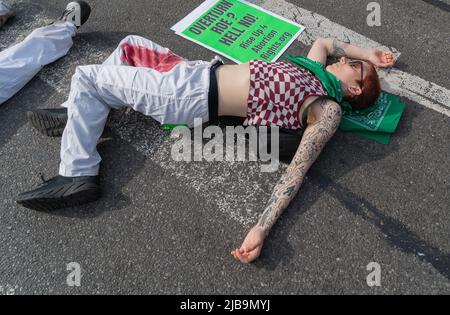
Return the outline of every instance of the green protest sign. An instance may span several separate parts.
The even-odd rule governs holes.
[[[242,0],[208,0],[172,28],[178,34],[209,49],[214,51],[238,63],[244,63],[254,59],[270,62],[276,61],[303,31],[304,27],[289,20],[257,6]]]

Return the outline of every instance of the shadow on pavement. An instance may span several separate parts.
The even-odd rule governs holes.
[[[345,135],[340,133],[325,154],[319,163],[312,167],[308,175],[310,180],[306,182],[299,195],[285,214],[284,223],[282,228],[278,225],[274,226],[273,237],[268,239],[267,246],[267,251],[272,252],[277,251],[277,255],[262,255],[261,260],[256,266],[273,270],[282,262],[295,258],[295,254],[298,250],[291,247],[287,241],[290,231],[298,219],[319,199],[321,195],[311,195],[312,191],[318,191],[312,188],[317,188],[321,191],[326,191],[335,198],[353,214],[363,219],[377,228],[379,232],[385,235],[389,244],[404,253],[414,255],[422,261],[429,263],[440,273],[450,280],[450,255],[428,243],[398,220],[385,214],[365,198],[356,194],[337,182],[338,179],[354,169],[384,158],[398,150],[399,146],[395,141],[387,146],[367,142],[352,135]],[[407,108],[394,138],[407,137],[411,131],[413,119],[417,116],[412,106]],[[337,176],[330,177],[328,170],[333,170]],[[358,152],[358,159],[350,157],[354,152]],[[344,147],[349,149],[342,151],[337,147]]]
[[[450,280],[450,255],[445,253],[423,240],[419,236],[398,220],[390,217],[386,215],[375,206],[364,198],[355,194],[341,185],[333,181],[330,177],[316,171],[311,174],[315,179],[314,182],[322,189],[326,189],[348,209],[353,214],[362,218],[377,227],[381,233],[385,234],[390,245],[405,253],[416,255],[420,252],[419,259],[432,265],[437,271]]]
[[[102,137],[112,137],[103,140],[98,144],[97,148],[103,160],[101,165],[100,174],[100,182],[102,190],[102,198],[98,201],[84,206],[63,209],[50,213],[53,215],[83,219],[95,218],[105,212],[119,210],[128,206],[132,202],[129,197],[122,192],[123,188],[144,168],[146,158],[140,153],[130,144],[118,138],[111,130],[107,130]]]
[[[299,219],[321,198],[321,194],[317,194],[317,191],[326,191],[334,196],[355,215],[360,211],[354,207],[358,202],[349,203],[350,200],[357,200],[369,204],[363,197],[358,196],[336,183],[339,179],[355,169],[385,158],[398,151],[400,146],[395,138],[407,137],[411,131],[414,117],[408,109],[405,113],[400,123],[399,128],[390,145],[383,145],[360,138],[356,135],[339,131],[324,150],[322,154],[307,175],[308,179],[301,188],[299,193],[283,215],[283,224],[276,224],[271,234],[267,240],[266,252],[277,253],[265,255],[263,250],[261,260],[257,263],[258,267],[273,270],[281,263],[293,259],[299,249],[292,248],[287,240],[291,230]],[[401,225],[390,225],[389,230],[381,232],[396,234]],[[344,203],[341,196],[347,196]],[[326,175],[332,173],[333,177]],[[376,213],[382,213],[378,209]],[[338,194],[334,190],[339,190]],[[375,224],[375,220],[370,223]]]

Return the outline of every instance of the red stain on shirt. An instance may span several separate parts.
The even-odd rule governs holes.
[[[125,43],[121,46],[122,50],[121,62],[126,63],[130,66],[137,67],[146,67],[151,68],[160,72],[168,72],[174,68],[179,63],[185,59],[175,54],[169,50],[167,53],[162,53],[152,49],[145,47],[141,46],[137,46]]]

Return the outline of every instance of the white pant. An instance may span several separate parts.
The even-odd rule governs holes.
[[[153,118],[162,124],[186,124],[190,127],[194,127],[194,118],[201,118],[203,123],[209,121],[208,100],[210,73],[210,67],[221,59],[216,56],[211,62],[199,61],[189,61],[175,54],[168,49],[160,46],[149,40],[136,36],[128,36],[119,45],[112,55],[102,65],[78,66],[71,82],[71,90],[68,101],[62,105],[68,108],[68,121],[62,137],[60,175],[73,177],[80,176],[97,176],[101,159],[96,149],[97,142],[103,131],[110,110],[125,107],[130,107],[137,111]]]
[[[76,32],[76,28],[72,23],[64,22],[65,23],[54,24],[41,28],[35,30],[21,42],[1,52],[0,53],[0,104],[4,103],[21,89],[46,65],[53,62],[67,54],[73,44],[72,38]]]

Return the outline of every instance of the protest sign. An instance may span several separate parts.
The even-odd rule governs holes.
[[[244,63],[256,59],[272,62],[276,61],[303,31],[304,27],[285,18],[243,0],[207,0],[195,10],[172,28],[177,34],[228,58],[238,63]]]

